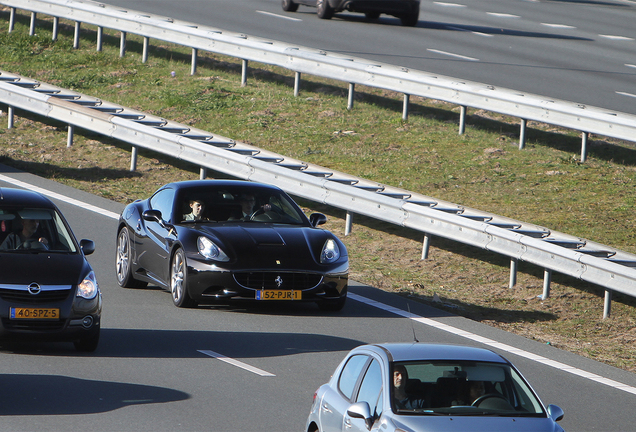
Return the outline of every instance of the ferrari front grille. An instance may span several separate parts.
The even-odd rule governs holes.
[[[259,289],[304,290],[315,288],[322,282],[323,276],[319,274],[307,273],[281,272],[243,272],[234,274],[234,278],[237,283],[243,287],[251,289]]]

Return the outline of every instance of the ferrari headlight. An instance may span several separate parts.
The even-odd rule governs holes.
[[[331,263],[337,261],[340,257],[340,253],[339,248],[335,240],[329,238],[325,243],[321,252],[320,261],[322,264],[326,264]]]
[[[202,236],[198,238],[198,250],[200,254],[206,258],[218,261],[225,262],[229,261],[229,257],[212,241],[208,238]]]
[[[98,292],[98,286],[94,272],[90,271],[86,277],[82,281],[78,286],[77,296],[89,300],[94,299]]]

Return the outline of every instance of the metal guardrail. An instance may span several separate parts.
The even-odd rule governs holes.
[[[197,49],[243,59],[243,83],[246,78],[247,61],[252,61],[279,66],[296,72],[294,94],[297,95],[302,72],[349,83],[349,109],[353,104],[354,85],[358,84],[390,90],[404,94],[403,117],[407,117],[409,94],[449,102],[460,106],[459,132],[463,134],[467,107],[482,109],[507,115],[521,119],[519,148],[525,147],[526,125],[529,120],[576,130],[582,132],[581,161],[586,161],[588,135],[593,134],[636,142],[636,116],[595,107],[444,76],[350,56],[346,56],[246,35],[113,6],[101,2],[64,0],[0,0],[0,4],[11,7],[11,21],[17,9],[31,11],[31,34],[35,26],[36,14],[43,13],[54,17],[54,39],[56,35],[58,17],[75,21],[75,47],[79,42],[79,23],[87,23],[98,27],[98,50],[101,49],[101,36],[103,27],[121,31],[120,55],[124,56],[126,33],[144,36],[144,62],[147,57],[148,40],[152,38],[193,48],[192,73],[196,70]]]
[[[606,291],[604,316],[608,316],[612,290],[636,298],[636,256],[604,245],[537,226],[455,204],[405,190],[377,183],[291,158],[191,127],[7,72],[0,71],[0,102],[9,105],[9,128],[13,122],[13,109],[17,108],[69,124],[69,146],[74,127],[79,127],[132,144],[134,150],[138,147],[160,153],[239,178],[273,184],[296,196],[347,210],[347,230],[351,227],[351,215],[355,213],[424,232],[423,258],[427,256],[430,237],[435,235],[511,257],[511,287],[516,281],[516,270],[519,259],[545,268],[543,297],[548,297],[551,272],[555,271],[604,287]]]

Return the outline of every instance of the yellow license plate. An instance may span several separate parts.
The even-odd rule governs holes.
[[[38,320],[55,319],[60,319],[60,313],[58,308],[10,308],[10,319],[34,319]]]
[[[298,300],[302,299],[302,291],[277,290],[261,290],[256,292],[256,300]]]

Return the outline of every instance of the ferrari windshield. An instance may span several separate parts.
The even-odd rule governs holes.
[[[453,361],[427,361],[422,362],[395,363],[391,377],[393,381],[392,396],[394,412],[402,414],[421,415],[462,415],[533,416],[545,416],[543,408],[537,397],[515,369],[506,364],[481,362]]]
[[[303,213],[298,207],[284,192],[270,188],[261,188],[248,185],[218,187],[199,187],[182,190],[177,199],[179,223],[212,221],[210,222],[238,222],[302,224],[306,221]]]
[[[76,252],[77,250],[72,236],[68,230],[61,217],[54,209],[46,208],[0,208],[0,253],[13,253],[45,251],[50,252]]]

